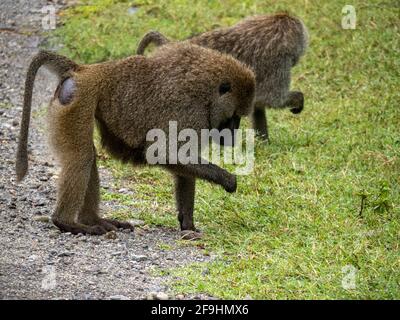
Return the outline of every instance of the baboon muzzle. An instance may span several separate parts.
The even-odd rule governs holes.
[[[218,128],[218,130],[221,134],[219,137],[219,141],[217,141],[220,145],[225,146],[234,146],[235,142],[235,130],[239,129],[241,117],[237,116],[238,115],[234,115],[230,118],[229,118],[223,122],[222,122]],[[228,130],[229,132],[226,131]]]

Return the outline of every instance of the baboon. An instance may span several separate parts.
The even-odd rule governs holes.
[[[88,65],[80,65],[65,57],[48,51],[42,51],[33,58],[28,70],[25,86],[24,104],[16,162],[17,181],[23,179],[28,169],[27,146],[33,84],[37,70],[43,65],[49,67],[59,76],[60,81],[48,108],[49,141],[61,165],[56,206],[51,220],[60,230],[73,233],[102,234],[118,228],[133,229],[129,223],[99,217],[99,177],[96,162],[96,151],[93,140],[94,127],[97,122],[103,147],[115,158],[133,164],[146,164],[146,151],[151,144],[146,138],[147,133],[154,127],[168,132],[169,121],[176,121],[178,129],[192,128],[200,135],[201,129],[210,129],[238,128],[238,118],[251,113],[255,94],[255,78],[253,72],[235,59],[227,55],[189,43],[177,43],[165,46],[150,57],[133,56],[120,60]],[[220,185],[228,192],[233,193],[237,188],[236,176],[211,163],[204,163],[199,159],[198,164],[169,163],[160,165],[175,175],[176,202],[181,231],[196,230],[193,219],[195,179],[200,178]]]
[[[302,92],[296,91],[289,91],[291,78],[291,68],[296,65],[300,58],[304,54],[308,44],[308,32],[301,20],[284,13],[251,17],[246,19],[231,27],[218,29],[191,37],[187,41],[231,55],[252,68],[256,76],[256,95],[254,113],[252,114],[253,126],[256,131],[257,135],[269,140],[267,120],[264,108],[290,108],[292,113],[297,114],[303,110],[304,104],[304,97]],[[166,44],[170,40],[157,31],[150,31],[140,42],[136,54],[143,54],[147,46],[152,42],[157,45]]]

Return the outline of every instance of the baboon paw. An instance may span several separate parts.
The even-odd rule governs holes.
[[[194,224],[193,220],[188,221],[190,222],[186,221],[182,222],[180,220],[180,227],[181,231],[192,231],[196,232],[201,233],[201,230],[195,227]]]
[[[106,233],[107,231],[106,229],[99,225],[91,226],[86,225],[77,223],[67,223],[58,221],[53,219],[53,221],[54,225],[58,227],[62,232],[69,232],[73,234],[84,234],[101,235]]]
[[[293,108],[290,109],[290,110],[293,114],[297,114],[301,113],[304,107],[304,96],[302,92],[296,91],[295,92],[291,92],[291,96]]]
[[[228,180],[228,182],[224,187],[227,192],[232,193],[236,191],[237,189],[237,180],[236,176],[232,175],[231,175]]]
[[[97,225],[96,226],[92,226],[90,227],[90,231],[86,233],[89,233],[87,234],[98,235],[102,235],[107,233],[107,231],[103,226]]]
[[[180,232],[180,236],[182,240],[187,240],[191,241],[198,240],[202,238],[202,233],[198,231],[188,230],[183,230]]]
[[[127,222],[123,221],[121,221],[113,219],[102,219],[109,224],[112,224],[115,228],[120,229],[125,229],[134,231],[134,226],[131,224]]]
[[[303,108],[304,107],[300,107],[296,108],[293,108],[289,110],[294,114],[298,114],[302,112]]]
[[[268,133],[264,133],[256,132],[256,137],[263,142],[268,143],[270,142]]]
[[[108,221],[104,219],[102,219],[99,221],[99,225],[104,228],[107,232],[112,231],[117,231],[118,229],[118,228]]]

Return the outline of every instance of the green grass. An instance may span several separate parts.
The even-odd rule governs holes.
[[[1,101],[0,104],[0,110],[4,110],[9,109],[12,107],[12,104],[8,102],[5,102]]]
[[[134,3],[101,0],[89,1],[93,6],[81,6],[64,13],[64,25],[56,32],[65,45],[63,52],[83,62],[93,62],[130,55],[134,52],[141,36],[152,28],[178,39],[219,26],[232,24],[248,15],[286,10],[300,16],[309,28],[311,38],[310,47],[306,55],[294,70],[292,87],[304,91],[306,99],[305,111],[297,117],[286,111],[270,111],[269,118],[272,145],[257,143],[254,174],[239,177],[238,192],[230,196],[217,186],[202,182],[197,183],[195,220],[206,236],[198,245],[219,256],[214,262],[171,270],[178,280],[172,283],[177,292],[204,292],[222,298],[242,298],[249,295],[253,298],[312,299],[379,299],[400,298],[400,56],[400,6],[393,1],[351,1],[357,12],[357,30],[341,29],[341,9],[347,1],[185,1],[181,0],[163,1],[147,0],[134,2],[140,10],[134,15],[127,15],[127,9]],[[110,168],[118,183],[122,181],[134,191],[134,197],[103,192],[103,199],[120,201],[133,209],[114,213],[121,217],[140,217],[150,224],[177,227],[170,175],[157,169],[124,166],[103,156],[102,164]],[[355,289],[344,289],[341,284],[343,277],[342,268],[348,265],[356,267]],[[361,198],[365,198],[363,210],[360,214]]]

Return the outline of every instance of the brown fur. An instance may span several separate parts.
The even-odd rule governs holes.
[[[61,230],[76,233],[101,234],[117,228],[132,228],[128,223],[104,219],[98,215],[99,195],[99,180],[96,162],[96,152],[93,142],[93,133],[96,119],[99,127],[103,145],[115,157],[129,163],[145,163],[145,152],[151,143],[145,140],[149,129],[158,128],[168,133],[169,121],[177,121],[178,129],[191,128],[197,131],[200,137],[200,130],[216,128],[228,119],[249,114],[252,110],[255,87],[254,74],[234,58],[188,43],[167,45],[150,57],[135,56],[120,60],[90,65],[78,65],[66,58],[49,52],[39,53],[33,60],[28,70],[23,119],[29,119],[31,94],[35,73],[42,63],[55,67],[61,81],[49,106],[48,119],[51,145],[60,161],[62,170],[60,175],[56,208],[52,220]],[[195,178],[199,178],[222,185],[228,192],[236,191],[236,177],[213,164],[178,164],[163,166],[176,176],[176,192],[178,212],[182,230],[194,230],[193,211]],[[17,156],[17,172],[19,181],[25,175],[27,166],[26,140],[29,122],[22,122],[20,143]],[[231,84],[231,91],[222,95],[219,91],[222,84]]]
[[[268,139],[268,129],[264,107],[277,108],[289,107],[293,113],[299,113],[303,110],[304,100],[303,93],[296,91],[290,92],[291,69],[305,52],[308,42],[308,33],[303,23],[299,19],[284,13],[272,15],[265,15],[248,18],[231,27],[217,29],[192,37],[187,41],[231,55],[252,68],[255,72],[257,84],[255,110],[253,117],[253,126],[259,135]],[[158,32],[153,31],[145,35],[138,47],[137,54],[142,54],[153,37],[155,45],[168,43],[168,39]]]

